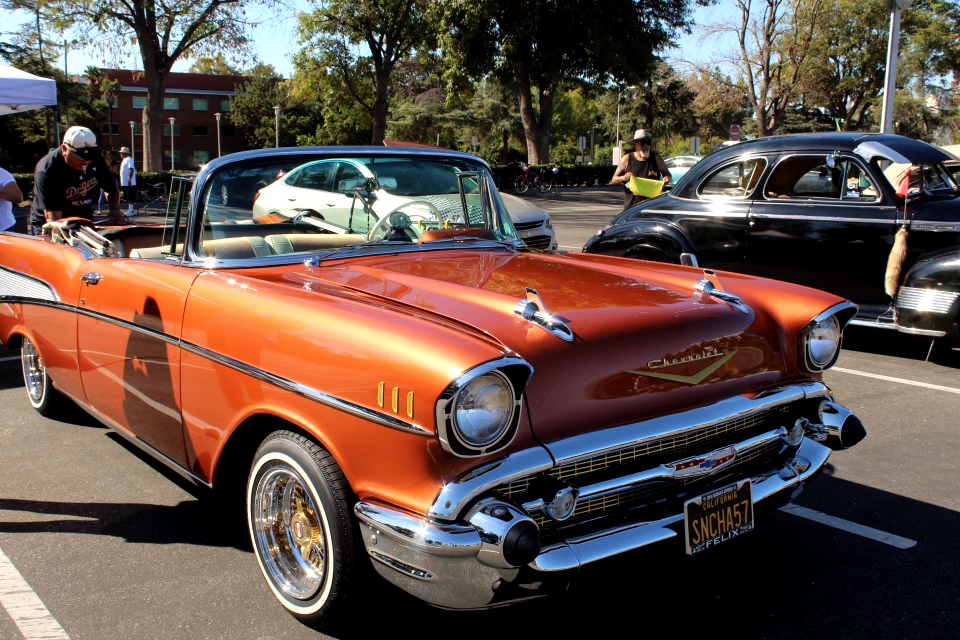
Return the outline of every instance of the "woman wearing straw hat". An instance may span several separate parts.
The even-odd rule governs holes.
[[[650,132],[644,129],[638,129],[633,137],[634,151],[625,155],[619,164],[612,179],[612,184],[624,184],[624,211],[647,199],[643,196],[636,195],[626,186],[632,177],[660,180],[665,184],[669,183],[671,175],[660,155],[652,150],[652,138]]]

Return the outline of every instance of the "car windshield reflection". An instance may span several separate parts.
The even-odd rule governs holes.
[[[410,248],[435,243],[490,241],[513,244],[520,241],[484,163],[457,155],[390,155],[372,154],[365,156],[321,157],[301,156],[258,157],[228,165],[209,178],[204,194],[199,255],[206,258],[238,259],[327,250],[349,247],[360,250],[382,245],[411,244]]]

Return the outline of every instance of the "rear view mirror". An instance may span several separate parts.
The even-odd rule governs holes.
[[[396,179],[392,177],[383,177],[378,180],[373,178],[363,178],[347,179],[339,181],[338,186],[338,191],[343,192],[357,190],[361,190],[368,191],[380,189],[394,189],[398,186]]]
[[[827,155],[826,158],[826,165],[832,169],[836,167],[836,159],[835,155],[831,153],[831,154]]]

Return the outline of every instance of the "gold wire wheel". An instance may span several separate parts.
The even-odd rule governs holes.
[[[39,353],[30,340],[24,338],[21,348],[21,356],[25,385],[29,396],[33,404],[36,406],[42,403],[44,394],[45,382],[45,366]]]
[[[318,507],[305,482],[295,469],[276,461],[261,477],[256,486],[252,513],[256,543],[264,564],[277,587],[292,598],[307,600],[314,596],[322,586],[327,568],[326,547],[326,535]]]

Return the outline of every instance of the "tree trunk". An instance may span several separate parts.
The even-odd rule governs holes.
[[[376,78],[376,98],[371,112],[372,120],[372,145],[377,146],[383,146],[383,142],[385,135],[386,123],[388,108],[388,87],[390,70],[384,70],[377,73]]]
[[[515,75],[518,85],[519,105],[521,117],[523,124],[529,164],[546,164],[549,160],[549,134],[553,111],[552,93],[541,87],[541,117],[539,123],[533,106],[530,80],[529,75],[529,69],[522,64],[518,64],[515,68]]]
[[[164,124],[162,114],[165,77],[155,73],[147,73],[146,77],[148,88],[148,94],[144,114],[145,123],[143,127],[144,171],[161,171],[169,169],[169,165],[163,163],[164,139],[162,132]]]

